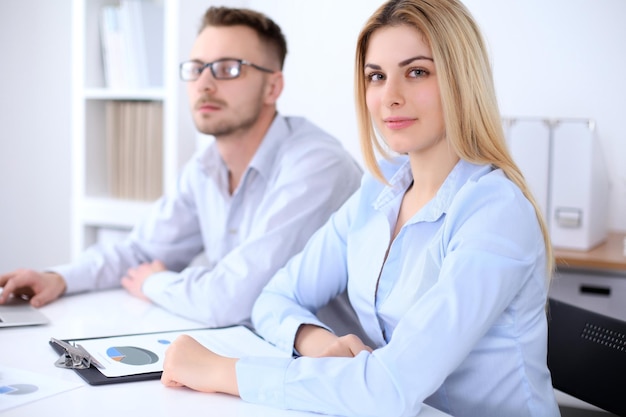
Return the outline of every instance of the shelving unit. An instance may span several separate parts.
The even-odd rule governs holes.
[[[118,4],[116,0],[73,0],[72,31],[72,178],[72,256],[76,257],[87,247],[96,242],[99,229],[129,231],[144,214],[152,202],[113,198],[108,185],[105,111],[107,102],[127,100],[157,101],[163,104],[163,141],[162,180],[164,193],[173,188],[182,167],[194,151],[196,144],[196,133],[188,107],[185,85],[178,80],[178,63],[187,58],[198,28],[202,15],[211,2],[196,0],[142,0],[159,2],[164,14],[162,34],[164,38],[163,85],[155,88],[135,90],[112,90],[105,86],[99,27],[100,12],[103,6]]]

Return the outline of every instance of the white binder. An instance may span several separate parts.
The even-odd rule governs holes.
[[[580,250],[588,250],[603,242],[608,234],[608,209],[609,181],[594,123],[587,119],[560,119],[554,120],[538,118],[512,118],[504,120],[504,127],[508,145],[514,160],[518,165],[539,205],[547,222],[553,245],[558,248]]]
[[[606,240],[608,232],[608,214],[609,180],[594,123],[586,119],[558,120],[554,122],[552,132],[552,151],[550,175],[551,188],[550,195],[550,232],[554,246],[567,249],[588,250]]]

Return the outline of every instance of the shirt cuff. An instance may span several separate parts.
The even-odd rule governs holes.
[[[76,265],[67,264],[44,269],[44,272],[50,272],[55,273],[61,276],[65,282],[66,286],[66,290],[64,294],[70,294],[92,290],[92,281],[85,279],[81,279],[79,278],[89,276],[89,268],[81,268],[81,265]]]
[[[282,409],[286,408],[284,389],[284,381],[286,370],[293,359],[289,358],[273,358],[245,357],[238,360],[236,364],[236,371],[238,388],[240,396],[243,400],[248,402],[267,405]]]
[[[179,274],[172,271],[161,271],[163,272],[158,272],[151,275],[145,280],[142,286],[142,290],[143,294],[156,304],[161,304],[166,293],[167,288],[177,281],[179,280]]]
[[[298,330],[301,326],[309,324],[325,329],[332,333],[334,331],[314,317],[312,318],[308,316],[288,316],[280,326],[277,340],[272,340],[273,343],[282,350],[286,352],[291,352],[297,356],[302,356],[295,350],[295,342]]]

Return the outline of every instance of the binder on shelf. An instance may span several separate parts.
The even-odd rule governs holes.
[[[162,74],[164,54],[164,37],[163,32],[164,14],[162,5],[154,1],[140,0],[121,0],[119,5],[106,5],[102,7],[101,14],[100,34],[106,86],[110,88],[131,89],[138,89],[161,86],[163,82]]]
[[[150,87],[158,87],[163,85],[164,49],[164,35],[163,31],[164,23],[164,14],[163,7],[155,2],[149,1],[133,0],[136,9],[138,25],[137,28],[138,34],[136,35],[139,40],[139,51],[144,52],[139,54],[140,61],[139,64],[140,74],[143,78],[141,86]]]
[[[121,89],[126,88],[129,84],[126,76],[125,65],[125,57],[126,53],[124,39],[119,19],[118,6],[107,5],[102,8],[100,16],[100,30],[103,70],[106,86],[113,89]]]
[[[152,102],[146,124],[148,131],[146,134],[147,142],[146,159],[147,163],[146,168],[146,180],[145,189],[146,191],[145,200],[152,200],[161,196],[163,192],[163,138],[164,134],[163,129],[163,108],[160,102]]]
[[[106,128],[108,184],[110,195],[115,198],[135,200],[154,200],[162,194],[162,167],[163,125],[162,103],[153,101],[107,101],[106,106]]]

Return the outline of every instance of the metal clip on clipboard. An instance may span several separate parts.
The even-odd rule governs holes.
[[[55,363],[57,367],[69,369],[88,369],[92,364],[98,368],[104,368],[104,366],[100,363],[79,344],[76,345],[68,343],[64,341],[53,338],[51,338],[51,342],[56,344],[63,348],[64,352],[61,356]]]

